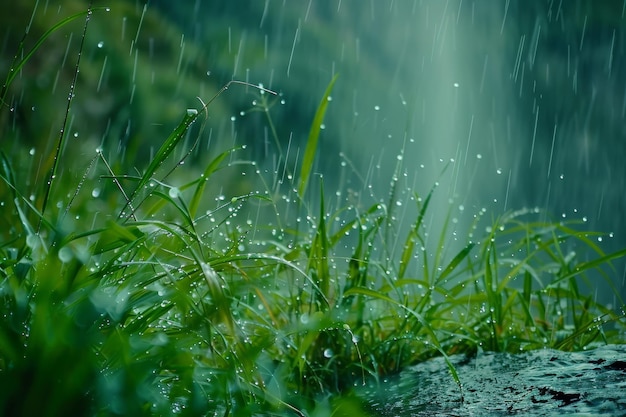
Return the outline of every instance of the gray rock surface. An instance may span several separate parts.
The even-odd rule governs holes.
[[[381,416],[553,416],[626,416],[626,345],[610,345],[583,352],[564,352],[552,350],[542,350],[514,355],[501,353],[482,353],[472,358],[461,356],[452,358],[462,383],[463,401],[461,401],[461,391],[452,378],[442,358],[437,358],[405,370],[396,377],[387,380],[378,387],[367,392],[366,396],[373,412]]]

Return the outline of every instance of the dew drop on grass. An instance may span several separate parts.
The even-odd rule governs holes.
[[[65,246],[61,248],[60,248],[58,252],[58,256],[61,261],[61,262],[66,263],[70,262],[73,257],[73,255],[72,251],[69,247]]]
[[[172,198],[174,199],[179,197],[180,194],[180,190],[176,187],[171,187],[168,192],[168,195]]]

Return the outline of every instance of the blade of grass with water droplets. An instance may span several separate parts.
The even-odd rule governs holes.
[[[474,243],[470,243],[461,250],[450,262],[439,276],[437,279],[437,283],[441,282],[456,269],[456,268],[469,254],[475,245]]]
[[[137,185],[129,197],[124,207],[121,211],[118,217],[124,216],[124,212],[130,205],[140,190],[147,185],[155,172],[165,161],[175,148],[176,146],[184,136],[192,123],[197,119],[199,112],[190,110],[189,109],[183,119],[161,146],[145,171],[142,175]],[[130,218],[130,214],[126,218]]]

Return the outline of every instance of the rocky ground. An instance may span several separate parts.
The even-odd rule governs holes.
[[[482,353],[473,358],[459,357],[452,358],[463,385],[461,401],[461,391],[450,375],[445,363],[440,357],[406,370],[377,389],[371,389],[365,394],[373,412],[381,416],[548,416],[565,415],[588,416],[626,416],[626,345],[611,345],[584,352],[564,352],[552,350],[542,350],[516,355],[497,353]]]

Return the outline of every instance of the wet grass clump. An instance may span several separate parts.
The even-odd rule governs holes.
[[[0,173],[3,233],[0,247],[0,409],[3,415],[294,415],[356,415],[365,413],[355,394],[360,386],[377,383],[386,376],[434,356],[444,356],[453,381],[460,381],[449,355],[485,351],[519,352],[547,347],[569,350],[589,349],[600,344],[623,343],[626,320],[613,307],[598,303],[581,285],[600,279],[612,286],[611,261],[626,255],[626,249],[606,255],[594,240],[595,233],[578,229],[576,224],[548,220],[537,210],[521,210],[496,216],[484,233],[478,233],[481,215],[458,249],[449,254],[450,215],[438,231],[425,226],[435,188],[423,196],[410,192],[416,215],[410,227],[400,228],[396,215],[399,181],[394,179],[389,196],[370,205],[349,204],[332,208],[322,182],[312,176],[321,125],[335,78],[321,99],[299,167],[283,177],[264,173],[256,163],[237,159],[238,148],[216,151],[202,167],[182,164],[195,149],[211,100],[197,109],[181,110],[181,121],[150,159],[135,170],[124,171],[108,150],[99,148],[83,164],[63,157],[67,135],[59,134],[46,185],[33,191],[23,180],[33,174],[13,163],[19,155],[2,152]],[[244,170],[254,178],[252,192],[228,194],[215,185]],[[260,103],[273,92],[257,87]],[[595,255],[579,260],[576,252]]]

